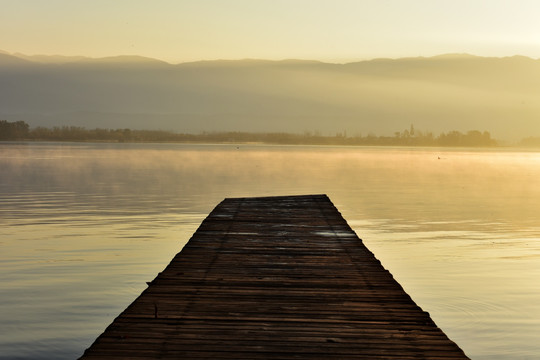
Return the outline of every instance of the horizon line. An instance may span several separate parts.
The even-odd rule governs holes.
[[[32,58],[49,58],[50,62],[54,64],[53,58],[74,59],[71,61],[64,61],[67,63],[74,62],[94,61],[113,60],[119,60],[123,58],[137,58],[142,60],[155,61],[170,65],[177,65],[197,63],[254,61],[267,62],[286,62],[290,61],[309,62],[328,64],[343,65],[361,62],[388,60],[426,59],[441,58],[493,58],[497,59],[518,58],[526,58],[532,60],[540,60],[539,58],[519,54],[500,56],[490,56],[478,55],[465,52],[454,52],[442,53],[434,55],[426,55],[391,57],[379,56],[367,58],[360,58],[356,60],[342,61],[335,61],[323,60],[312,58],[298,58],[294,57],[274,58],[245,57],[233,58],[220,58],[191,60],[176,62],[172,62],[155,57],[136,54],[120,54],[97,57],[82,55],[44,54],[29,54],[18,52],[10,52],[0,48],[0,54],[2,54],[37,63],[46,63],[46,61],[40,61]]]

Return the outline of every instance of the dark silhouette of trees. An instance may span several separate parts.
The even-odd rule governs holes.
[[[441,134],[438,138],[438,142],[440,146],[459,146],[472,147],[476,146],[485,147],[496,146],[497,144],[495,140],[491,139],[490,133],[486,131],[482,132],[476,130],[472,130],[464,134],[458,131],[452,131],[446,134],[445,133]]]
[[[27,139],[29,134],[29,125],[23,121],[9,122],[6,120],[0,120],[0,140],[16,140]]]
[[[435,136],[430,132],[424,132],[415,128],[412,124],[409,129],[394,133],[394,136],[377,136],[371,133],[366,136],[358,135],[348,137],[346,131],[336,133],[335,136],[325,136],[316,131],[307,131],[302,134],[298,134],[279,132],[271,133],[229,132],[203,132],[199,134],[187,134],[156,130],[110,129],[87,129],[83,127],[67,126],[49,128],[37,127],[32,129],[23,121],[9,122],[5,120],[0,120],[0,140],[68,141],[119,142],[172,142],[195,143],[257,143],[280,144],[319,145],[411,146],[432,146],[481,147],[488,147],[497,146],[497,142],[491,137],[489,132],[473,130],[463,133],[456,131],[452,131]],[[533,143],[530,139],[527,143]]]

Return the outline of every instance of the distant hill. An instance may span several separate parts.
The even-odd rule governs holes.
[[[24,120],[32,126],[74,125],[88,127],[174,130],[182,132],[218,131],[305,132],[364,134],[390,135],[413,124],[416,129],[438,133],[451,130],[489,130],[494,138],[511,139],[540,135],[540,61],[524,57],[488,58],[462,54],[451,54],[425,58],[378,59],[344,64],[335,64],[303,60],[268,61],[255,59],[204,61],[179,64],[170,64],[154,59],[135,56],[122,56],[97,59],[78,57],[13,55],[0,51],[0,118],[11,121]]]
[[[65,63],[79,61],[86,59],[85,57],[81,56],[72,56],[50,55],[31,55],[31,56],[19,53],[15,53],[13,56],[23,59],[35,62],[42,63]]]
[[[3,67],[16,65],[27,64],[31,64],[30,62],[22,58],[14,56],[2,51],[0,51],[0,67]]]
[[[124,56],[119,56],[100,58],[82,58],[76,61],[72,61],[72,63],[85,64],[103,64],[112,65],[116,64],[123,65],[135,65],[152,64],[156,65],[161,64],[167,64],[167,63],[156,59],[145,57],[140,56],[136,56],[122,55]]]

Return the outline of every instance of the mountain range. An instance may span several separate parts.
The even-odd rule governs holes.
[[[455,54],[427,57],[370,60],[341,64],[299,60],[270,61],[266,60],[221,60],[171,64],[155,59],[137,56],[121,56],[95,59],[79,56],[31,56],[0,51],[0,119],[11,121],[24,120],[32,126],[73,126],[110,128],[157,129],[196,133],[206,131],[295,132],[318,132],[325,135],[337,133],[390,135],[413,125],[417,129],[436,133],[454,130],[487,130],[496,138],[511,140],[523,137],[540,135],[540,60],[519,56],[497,58]]]

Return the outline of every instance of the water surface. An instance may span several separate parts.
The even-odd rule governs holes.
[[[207,214],[225,197],[327,193],[355,231],[414,299],[472,359],[536,359],[540,357],[540,220],[540,153],[512,150],[332,147],[234,145],[4,143],[0,144],[0,329],[0,359],[72,359],[78,357],[119,313],[146,287],[145,282],[153,279],[179,251]]]

